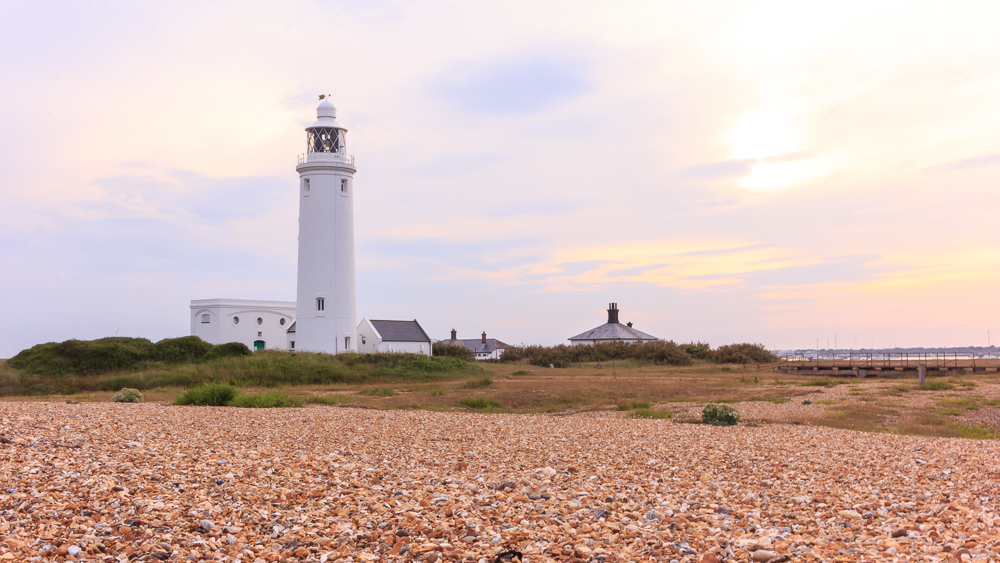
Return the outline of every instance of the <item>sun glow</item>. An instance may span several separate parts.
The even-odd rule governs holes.
[[[802,183],[820,174],[819,166],[812,160],[773,162],[764,161],[755,165],[747,176],[741,179],[740,184],[747,188],[762,190],[774,190],[791,187]]]

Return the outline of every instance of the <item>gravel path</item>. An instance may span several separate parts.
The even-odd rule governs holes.
[[[509,546],[521,550],[527,561],[990,561],[1000,558],[998,508],[1000,440],[972,441],[861,433],[793,425],[723,428],[666,421],[589,416],[484,415],[317,407],[263,410],[98,403],[76,404],[0,402],[0,561],[198,561],[481,561]]]

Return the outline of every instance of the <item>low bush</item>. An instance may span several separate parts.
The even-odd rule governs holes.
[[[492,379],[488,377],[483,377],[481,378],[472,379],[464,383],[463,387],[473,389],[477,388],[481,388],[490,386],[494,383]]]
[[[618,411],[626,411],[636,409],[648,409],[652,406],[649,401],[634,400],[632,401],[627,401],[618,403],[616,407]]]
[[[281,393],[275,392],[266,392],[268,393],[246,394],[241,394],[229,401],[228,406],[246,408],[276,408],[299,407],[303,405],[304,400],[294,397],[290,397]]]
[[[527,370],[517,370],[513,372],[510,374],[513,376],[529,375],[531,371]]]
[[[500,408],[500,403],[495,400],[478,397],[474,397],[472,398],[465,398],[460,401],[460,405],[470,409],[479,410]]]
[[[359,394],[369,396],[376,396],[387,397],[396,395],[396,393],[393,389],[389,388],[369,388],[369,389],[360,390]]]
[[[702,411],[702,422],[714,425],[734,425],[738,423],[740,419],[740,414],[736,409],[728,405],[722,404],[710,403],[705,405]]]
[[[432,353],[434,357],[452,357],[467,361],[474,361],[474,356],[473,351],[465,346],[460,344],[450,344],[439,341],[432,344]]]
[[[731,364],[767,363],[776,362],[779,358],[768,350],[763,344],[742,343],[721,346],[713,352],[713,359],[716,363]]]
[[[836,386],[841,384],[842,382],[833,380],[825,379],[821,379],[819,380],[812,380],[804,382],[797,383],[796,385],[800,386],[815,387],[831,387]]]
[[[237,390],[230,385],[214,383],[192,388],[177,398],[174,404],[179,405],[218,406],[225,406],[237,396]]]
[[[143,403],[143,395],[137,389],[131,388],[123,388],[112,397],[112,402],[137,403]]]

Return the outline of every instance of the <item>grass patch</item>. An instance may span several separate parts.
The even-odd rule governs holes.
[[[791,399],[784,397],[771,397],[769,398],[764,398],[759,400],[769,402],[775,404],[780,404],[789,403]]]
[[[969,397],[943,398],[939,400],[939,403],[946,406],[959,407],[968,410],[978,410],[981,408],[980,403],[983,397],[974,396]]]
[[[652,406],[649,401],[634,400],[636,401],[627,401],[618,403],[616,407],[618,411],[626,411],[640,409],[648,409]]]
[[[936,414],[943,416],[961,416],[965,414],[965,411],[961,410],[953,409],[944,409],[935,411]]]
[[[968,387],[966,388],[976,387],[977,385],[975,382],[971,381],[957,381],[956,384],[957,385],[961,387]]]
[[[345,395],[316,395],[307,397],[304,399],[305,403],[313,404],[336,405],[343,403],[347,398]]]
[[[641,419],[672,419],[674,415],[672,411],[665,409],[657,409],[641,408],[633,411],[627,415],[628,418]]]
[[[361,390],[358,394],[367,396],[380,397],[386,397],[395,396],[396,392],[390,388],[370,388]]]
[[[494,382],[490,377],[480,377],[482,378],[477,378],[466,381],[463,385],[464,388],[474,389],[492,386]]]
[[[946,381],[937,380],[935,381],[927,381],[922,385],[918,385],[917,389],[924,391],[933,391],[950,390],[954,389],[954,385]]]
[[[511,375],[516,376],[529,375],[530,371],[521,369],[523,370],[518,370],[511,373]]]
[[[424,390],[428,395],[435,396],[443,396],[445,392],[443,388],[434,386],[436,387],[431,387]]]
[[[797,383],[796,385],[800,386],[811,387],[831,387],[839,385],[843,383],[843,382],[827,379],[823,379],[819,380],[812,380],[810,381]]]
[[[824,405],[831,405],[836,404],[840,401],[837,400],[829,399],[822,399],[824,400],[820,400],[814,401],[815,404]]]
[[[465,398],[460,401],[460,405],[470,409],[477,410],[496,409],[500,407],[500,403],[498,401],[481,397],[474,397],[472,398]]]
[[[949,424],[949,429],[953,430],[960,437],[970,439],[992,439],[1000,437],[998,433],[990,427],[983,425],[978,425],[972,426],[958,423]]]
[[[265,392],[267,393],[249,394],[242,394],[238,395],[229,402],[228,406],[247,408],[278,408],[301,407],[305,401],[296,397],[290,397],[282,393],[276,392]]]
[[[885,390],[880,394],[888,396],[900,396],[905,393],[909,392],[912,389],[908,386],[900,385],[896,385]]]
[[[227,384],[208,384],[190,389],[175,400],[174,404],[179,405],[218,406],[225,406],[237,396],[237,389]]]

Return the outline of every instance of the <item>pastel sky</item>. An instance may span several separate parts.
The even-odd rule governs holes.
[[[3,0],[0,11],[0,358],[37,343],[120,334],[155,339],[189,334],[189,300],[214,297],[295,300],[297,205],[297,163],[319,94],[331,93],[357,164],[355,205],[359,318],[418,319],[433,337],[490,335],[510,343],[554,344],[604,322],[609,301],[642,331],[675,341],[760,342],[772,348],[899,346],[985,345],[1000,332],[1000,2],[896,2],[443,2],[362,1],[212,2],[39,2]]]

